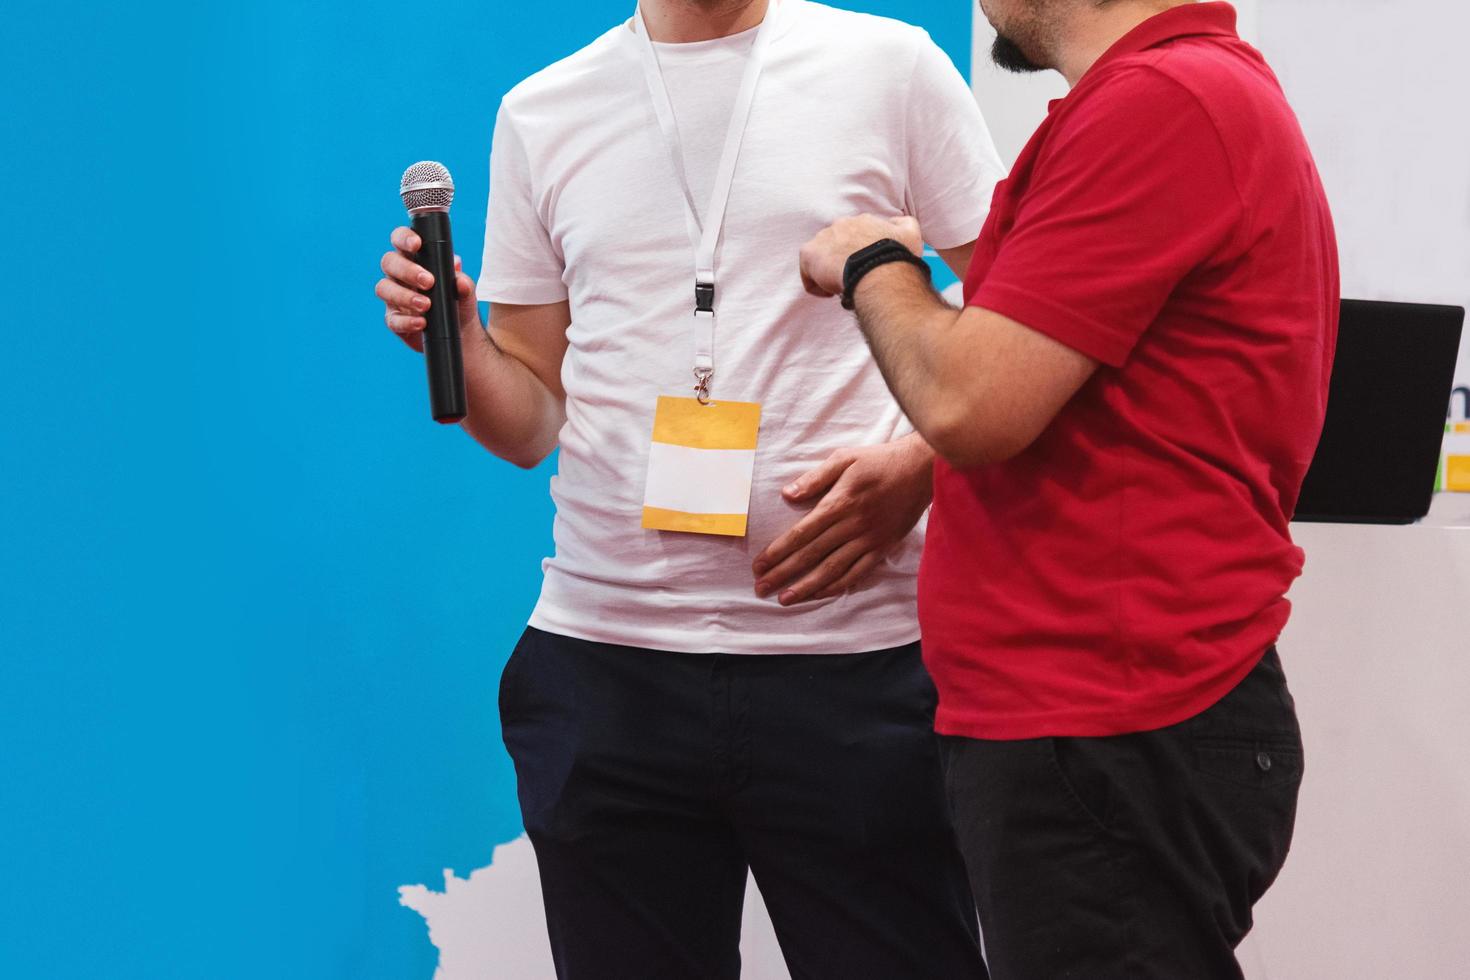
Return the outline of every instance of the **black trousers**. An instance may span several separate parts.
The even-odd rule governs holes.
[[[1107,738],[1050,738],[1008,742],[945,738],[946,784],[980,913],[990,969],[995,980],[1187,980],[1242,977],[1233,952],[1252,925],[1252,908],[1281,870],[1291,839],[1304,760],[1299,727],[1277,654],[1272,648],[1246,678],[1220,702],[1192,720],[1161,730]]]
[[[793,978],[984,978],[975,913],[944,799],[938,743],[931,726],[936,697],[916,645],[877,653],[813,656],[677,654],[591,643],[529,629],[509,661],[500,687],[504,738],[515,765],[524,823],[536,851],[556,972],[564,980],[714,980],[738,977],[742,903],[749,869],[757,880]]]

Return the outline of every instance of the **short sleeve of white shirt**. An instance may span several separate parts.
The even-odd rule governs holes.
[[[952,248],[976,241],[988,211],[994,186],[1007,175],[972,92],[948,56],[923,33],[908,86],[905,119],[905,147],[908,171],[906,194],[909,213],[918,220],[926,241],[935,248]]]
[[[563,265],[536,205],[530,165],[526,148],[503,102],[498,114],[492,143],[488,206],[482,269],[476,291],[478,300],[517,305],[539,305],[564,301],[569,295],[563,279]]]

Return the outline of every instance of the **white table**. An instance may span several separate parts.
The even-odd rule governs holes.
[[[1440,494],[1426,520],[1413,526],[1295,524],[1294,537],[1307,551],[1306,571],[1291,593],[1295,610],[1279,647],[1303,724],[1308,759],[1293,850],[1282,876],[1257,909],[1257,929],[1240,954],[1250,980],[1351,980],[1388,977],[1421,980],[1470,976],[1470,652],[1470,495]]]

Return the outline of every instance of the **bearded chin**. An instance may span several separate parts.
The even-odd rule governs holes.
[[[1046,70],[1044,66],[1036,64],[1023,52],[1019,45],[1004,35],[998,33],[991,48],[991,57],[995,64],[1005,70],[1016,73],[1032,73]]]
[[[716,15],[739,9],[750,5],[750,0],[710,0],[686,0],[687,4],[710,15]]]

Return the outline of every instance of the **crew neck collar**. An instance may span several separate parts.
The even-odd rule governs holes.
[[[685,42],[676,42],[654,41],[653,45],[660,55],[695,56],[726,50],[744,50],[752,44],[760,29],[760,24],[740,32],[716,38]]]
[[[718,38],[687,42],[675,42],[653,41],[654,48],[660,56],[693,57],[727,51],[744,51],[750,47],[760,26],[760,24],[738,33]],[[792,28],[800,16],[803,0],[771,0],[780,7],[772,15],[779,14],[780,22],[775,25],[775,33],[772,40],[780,39]],[[634,30],[632,18],[625,20],[617,32],[622,43],[640,43]]]

